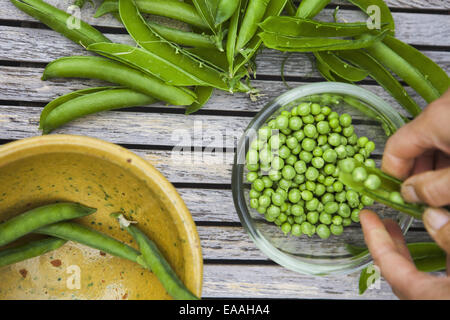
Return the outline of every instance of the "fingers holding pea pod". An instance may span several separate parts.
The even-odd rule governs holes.
[[[246,10],[245,14],[241,23],[238,35],[236,42],[236,50],[237,52],[241,51],[252,38],[255,35],[258,28],[258,24],[262,21],[270,1],[271,0],[249,0]]]
[[[191,56],[184,53],[183,49],[173,46],[166,40],[158,36],[146,23],[135,4],[134,1],[119,0],[119,10],[122,21],[128,32],[141,47],[166,60],[167,62],[202,81],[204,85],[212,86],[222,90],[229,91],[230,89],[226,82],[224,74],[196,60]],[[171,78],[178,78],[178,73],[174,74],[166,75]]]
[[[145,94],[126,88],[109,88],[76,97],[62,103],[46,114],[45,118],[41,118],[41,124],[40,124],[44,134],[47,134],[53,130],[67,123],[83,116],[103,111],[135,106],[141,106],[155,103],[157,100]]]
[[[176,0],[135,0],[136,4],[140,12],[148,14],[158,15],[170,18],[184,22],[196,27],[205,30],[210,28],[202,19],[193,5]],[[119,10],[119,0],[108,0],[103,2],[93,17],[100,17],[104,14],[118,12]]]
[[[5,249],[0,251],[0,268],[9,265],[36,257],[55,250],[59,248],[64,245],[68,241],[62,239],[50,237],[43,239],[39,240],[31,241],[25,244]]]
[[[176,105],[191,105],[195,100],[195,94],[185,89],[165,84],[163,81],[137,70],[120,63],[107,59],[99,57],[79,56],[65,57],[51,62],[45,69],[41,80],[45,80],[57,77],[67,77],[90,78],[103,80],[125,86],[131,89],[145,94],[151,97]]]
[[[159,250],[155,243],[148,238],[142,231],[135,226],[130,224],[125,225],[121,223],[121,227],[125,229],[133,236],[139,247],[141,254],[137,259],[141,265],[144,265],[154,273],[166,290],[169,295],[178,300],[196,300],[200,299],[188,290]],[[119,222],[126,220],[123,216],[116,216],[119,218]]]
[[[387,174],[376,168],[368,167],[354,159],[349,158],[341,161],[339,167],[340,167],[339,180],[346,185],[356,191],[374,200],[389,206],[397,210],[408,214],[417,219],[421,219],[425,206],[408,203],[406,203],[403,199],[400,193],[402,181],[399,180]]]
[[[45,24],[52,29],[60,33],[76,43],[77,43],[85,47],[92,43],[101,42],[109,42],[111,41],[96,29],[83,21],[76,18],[67,13],[40,0],[10,0],[16,7]],[[68,23],[74,19],[78,19],[73,22],[77,24],[77,28],[70,27],[70,23]]]
[[[36,230],[37,229],[49,224],[55,223],[60,221],[78,218],[86,216],[96,212],[96,209],[91,208],[75,203],[57,203],[36,208],[16,216],[5,222],[0,225],[0,246],[2,246],[12,242],[23,236]]]

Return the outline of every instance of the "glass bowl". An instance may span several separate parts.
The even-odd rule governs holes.
[[[311,237],[304,235],[297,237],[289,234],[285,235],[279,226],[265,220],[264,216],[250,207],[249,202],[250,183],[246,180],[247,170],[245,164],[246,155],[250,144],[256,136],[257,130],[285,110],[290,110],[301,102],[316,102],[329,107],[340,114],[347,113],[352,115],[356,134],[360,136],[366,136],[376,144],[376,148],[371,157],[375,160],[378,166],[388,135],[404,124],[402,116],[389,105],[371,92],[354,85],[330,82],[323,82],[300,86],[288,91],[267,104],[252,120],[240,140],[235,157],[232,176],[232,187],[234,203],[242,224],[258,248],[273,261],[289,269],[303,274],[316,275],[347,274],[361,269],[368,265],[372,260],[369,254],[352,255],[349,246],[365,247],[362,230],[359,223],[354,223],[344,228],[344,232],[339,236],[332,235],[327,239],[321,239],[316,234]],[[398,222],[405,235],[414,219],[376,203],[370,207],[383,218],[389,217]]]

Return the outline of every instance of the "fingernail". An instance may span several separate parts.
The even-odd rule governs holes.
[[[450,222],[450,214],[446,211],[442,209],[432,208],[428,208],[425,212],[423,216],[423,221],[426,226],[428,230],[431,234],[437,233],[443,226]]]
[[[418,196],[413,185],[402,185],[401,189],[401,193],[404,199],[408,202],[416,203],[420,202],[420,200]]]

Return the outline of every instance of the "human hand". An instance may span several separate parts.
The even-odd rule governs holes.
[[[418,117],[398,130],[387,142],[382,163],[382,170],[402,180],[406,179],[402,185],[402,195],[406,201],[416,203],[425,203],[431,206],[423,215],[423,221],[427,230],[440,247],[447,251],[447,275],[450,276],[450,214],[445,210],[439,207],[450,204],[450,89],[439,99],[430,104]],[[405,299],[450,299],[450,277],[443,278],[434,276],[418,271],[413,262],[406,245],[400,228],[394,221],[387,219],[382,222],[375,213],[368,210],[364,210],[359,214],[366,242],[376,265],[380,268],[382,274],[389,283],[397,297]]]

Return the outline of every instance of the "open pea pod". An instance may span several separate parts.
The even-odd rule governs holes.
[[[37,19],[52,29],[60,33],[69,39],[85,47],[96,42],[109,42],[111,41],[99,31],[85,22],[41,0],[11,0],[12,3],[18,8],[24,12]],[[71,27],[71,21],[73,21],[73,27]]]
[[[345,50],[341,51],[335,51],[334,54],[367,71],[372,78],[376,81],[399,102],[400,105],[414,117],[418,115],[422,111],[418,104],[413,100],[398,80],[375,59],[373,57],[363,50]]]
[[[331,2],[331,0],[302,0],[297,10],[295,15],[298,17],[305,18],[312,18],[318,14],[323,8]]]
[[[360,35],[368,33],[379,33],[379,30],[373,30],[369,29],[366,22],[341,23],[317,21],[303,18],[284,16],[270,16],[260,24],[261,29],[266,32],[276,33],[282,35],[296,37],[319,37],[323,38],[328,37],[348,37]]]
[[[247,6],[248,0],[239,0],[238,7],[231,18],[228,30],[226,42],[226,55],[228,63],[228,68],[229,76],[233,78],[234,63],[236,52],[236,45],[238,29],[239,23],[242,17],[244,9]]]
[[[219,30],[216,26],[215,16],[216,16],[218,6],[219,2],[218,0],[194,0],[192,1],[199,15],[200,15],[204,22],[204,23],[208,25],[211,30],[215,33]]]
[[[386,30],[377,34],[366,34],[364,38],[356,39],[342,39],[319,37],[296,37],[280,35],[279,33],[265,32],[259,33],[259,35],[263,41],[266,47],[282,51],[303,52],[328,51],[333,50],[350,50],[370,47],[374,44],[381,41],[384,37],[387,30]]]
[[[185,114],[190,114],[194,113],[200,109],[208,102],[211,97],[214,90],[214,88],[210,87],[201,86],[197,86],[194,91],[196,93],[198,102],[194,102],[194,103],[186,108],[186,110]]]
[[[132,36],[136,43],[146,50],[165,60],[167,65],[171,65],[179,71],[175,73],[165,74],[168,79],[177,79],[182,72],[185,75],[189,74],[194,78],[201,80],[203,85],[210,86],[227,91],[231,90],[228,86],[226,80],[226,74],[222,73],[195,59],[191,55],[187,55],[181,48],[174,46],[164,39],[159,36],[144,20],[134,2],[127,0],[119,0],[119,11],[121,19],[128,32]]]
[[[450,79],[445,71],[432,60],[413,47],[389,35],[388,35],[383,39],[383,43],[396,53],[411,65],[415,67],[431,84],[441,95],[450,87]]]
[[[375,175],[381,183],[376,189],[368,188],[366,184],[362,181],[356,181],[352,172],[345,171],[341,165],[339,176],[339,180],[347,186],[358,192],[390,207],[407,214],[417,219],[422,219],[422,216],[425,206],[416,204],[406,203],[401,199],[400,192],[402,181],[399,180],[387,174],[376,168],[370,168],[355,160],[354,163],[355,168],[362,168],[366,171],[368,175]],[[395,202],[391,196],[394,192],[397,196]]]
[[[384,0],[347,0],[357,6],[366,13],[368,13],[368,9],[379,10],[379,16],[381,24],[388,24],[389,33],[394,36],[395,30],[395,23],[389,8]],[[372,11],[375,12],[377,11]]]
[[[330,70],[332,72],[340,78],[344,79],[349,82],[355,82],[360,81],[366,78],[370,74],[366,70],[356,67],[344,61],[331,52],[322,51],[314,53],[315,57],[321,62],[319,63],[325,64]]]
[[[204,30],[209,29],[209,27],[198,13],[196,9],[193,5],[177,0],[134,0],[140,12],[148,14],[158,15],[170,18],[184,22],[196,27]],[[118,13],[119,9],[119,0],[105,0],[98,8],[94,16],[96,18],[100,17],[108,13]]]

